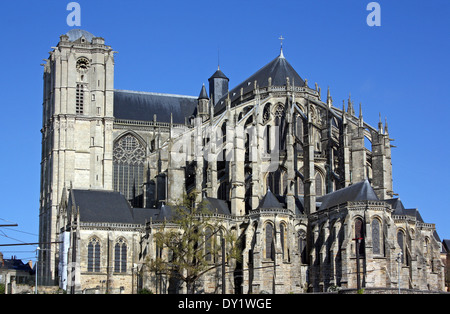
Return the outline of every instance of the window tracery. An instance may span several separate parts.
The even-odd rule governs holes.
[[[134,135],[129,134],[119,139],[114,145],[113,159],[114,167],[114,190],[122,193],[129,200],[133,200],[136,196],[140,195],[140,186],[142,185],[144,177],[144,166],[146,155],[145,148]]]

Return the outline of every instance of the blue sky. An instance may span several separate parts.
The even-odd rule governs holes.
[[[376,127],[380,115],[387,118],[393,148],[394,189],[407,208],[418,208],[425,222],[434,223],[441,238],[450,239],[450,211],[446,197],[449,192],[450,157],[448,119],[450,115],[449,100],[450,2],[446,0],[415,1],[377,1],[381,8],[381,27],[369,27],[366,22],[368,0],[281,0],[277,1],[255,0],[204,1],[78,0],[81,7],[81,27],[102,38],[118,52],[115,61],[115,88],[143,91],[198,95],[202,86],[216,69],[220,50],[220,68],[230,79],[230,88],[238,84],[277,56],[280,48],[279,36],[284,35],[284,56],[303,78],[307,78],[312,87],[316,81],[323,91],[330,87],[335,106],[340,108],[350,93],[356,106],[361,102],[365,121]],[[38,224],[42,112],[42,61],[59,41],[59,36],[71,29],[66,22],[68,0],[3,1],[0,6],[1,45],[0,56],[3,63],[0,78],[2,113],[0,117],[4,133],[0,165],[3,178],[0,182],[2,201],[0,208],[0,224],[9,221],[19,224],[16,228],[0,228],[0,243],[37,242]],[[1,248],[7,258],[13,254],[24,259],[34,259],[33,246]]]

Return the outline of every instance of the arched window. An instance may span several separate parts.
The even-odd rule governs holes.
[[[402,230],[398,230],[397,235],[397,243],[400,249],[401,255],[401,263],[405,263],[403,262],[407,259],[405,259],[405,251],[406,253],[405,246],[405,235],[403,231]]]
[[[375,219],[372,220],[372,224],[371,228],[372,230],[372,234],[373,254],[381,255],[384,251],[382,245],[383,242],[381,228],[381,224],[379,220],[375,218]]]
[[[213,237],[212,239],[213,233],[211,229],[212,228],[207,227],[205,230],[204,236],[205,250],[205,260],[208,262],[212,262],[213,260]]]
[[[87,266],[88,264],[87,271],[90,272],[100,272],[100,259],[101,251],[100,240],[96,237],[94,237],[89,240],[88,247],[88,257]]]
[[[426,237],[425,240],[424,254],[427,265],[428,264],[430,260],[431,255],[430,250],[430,241],[428,237]]]
[[[286,224],[282,223],[280,225],[280,239],[281,243],[282,255],[283,260],[285,259],[289,259],[289,253],[288,255],[289,250],[288,248],[287,233],[287,229]]]
[[[140,143],[138,139],[131,134],[127,134],[118,140],[114,145],[113,161],[114,165],[114,190],[120,192],[130,201],[135,201],[138,196],[142,194],[141,188],[144,178],[144,166],[146,154],[144,146]]]
[[[270,189],[273,194],[278,195],[286,195],[287,191],[287,174],[286,170],[282,168],[278,168],[276,172],[270,172],[267,176],[266,183],[268,188]]]
[[[302,264],[306,264],[307,262],[307,253],[306,249],[307,245],[306,240],[306,232],[303,230],[302,230],[298,232],[298,242],[299,248],[298,246],[300,256],[300,260]]]
[[[266,224],[265,237],[265,257],[266,259],[275,260],[274,237],[274,232],[273,225],[269,223]]]
[[[363,257],[364,255],[365,250],[364,249],[364,227],[363,220],[360,218],[356,218],[355,221],[354,225],[355,233],[355,239],[357,239],[359,246],[359,253],[360,257]]]
[[[315,188],[316,196],[322,196],[323,194],[323,182],[322,175],[318,172],[316,170],[315,181]]]
[[[114,272],[123,273],[125,273],[127,268],[127,245],[124,238],[120,237],[117,241],[115,245],[114,258]]]

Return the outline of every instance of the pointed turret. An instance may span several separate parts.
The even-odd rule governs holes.
[[[200,94],[198,98],[197,110],[198,116],[202,118],[202,121],[205,121],[208,117],[208,107],[209,99],[204,83],[203,85]]]
[[[208,79],[209,83],[209,89],[211,97],[212,98],[213,102],[214,107],[222,97],[228,92],[228,88],[229,80],[225,74],[220,70],[220,67],[218,67],[217,71]]]

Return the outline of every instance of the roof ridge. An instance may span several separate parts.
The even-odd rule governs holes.
[[[124,92],[137,94],[146,95],[160,96],[177,97],[187,98],[198,99],[198,97],[189,95],[174,94],[166,93],[147,92],[142,91],[138,91],[119,89],[115,89],[112,91],[117,92]]]

